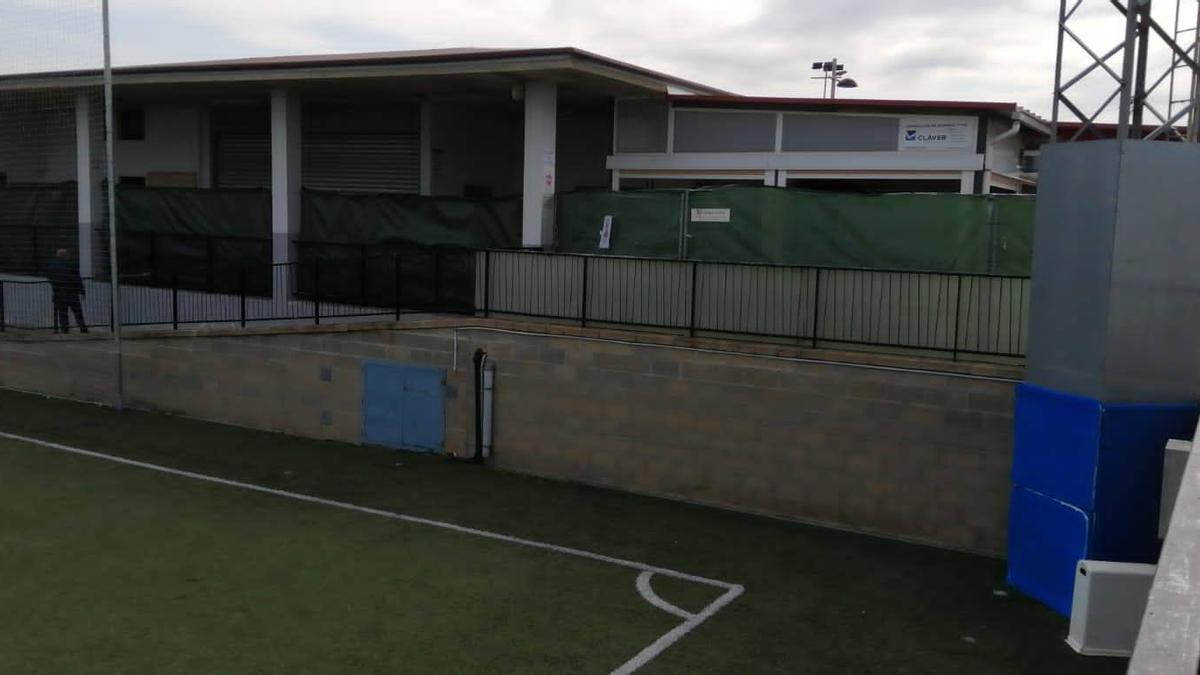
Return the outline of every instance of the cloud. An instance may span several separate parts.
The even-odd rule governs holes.
[[[459,46],[496,47],[574,46],[746,94],[816,96],[822,89],[808,68],[812,61],[839,57],[862,86],[850,95],[873,98],[978,99],[1016,101],[1048,114],[1053,78],[1057,3],[1036,0],[984,3],[965,0],[858,0],[838,2],[823,0],[469,0],[424,3],[417,0],[203,0],[113,0],[114,58],[121,64],[285,54],[387,50]],[[1107,0],[1084,0],[1074,24],[1090,41],[1107,46],[1120,39],[1122,23]],[[89,12],[100,0],[8,0],[0,11],[0,38],[14,17],[24,20],[30,11],[68,7]],[[1074,95],[1089,105],[1102,99],[1108,86],[1101,71],[1079,85]],[[1068,45],[1068,62],[1081,68],[1088,56]],[[25,36],[17,45],[32,50],[35,39]],[[1169,27],[1171,16],[1158,16]]]

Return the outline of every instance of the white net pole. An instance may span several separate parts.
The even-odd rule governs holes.
[[[103,50],[103,80],[105,107],[106,184],[107,192],[109,254],[111,289],[110,305],[112,316],[112,333],[115,351],[116,387],[115,405],[118,410],[122,409],[124,401],[123,362],[117,234],[116,201],[116,179],[114,161],[114,122],[109,0],[102,0]]]

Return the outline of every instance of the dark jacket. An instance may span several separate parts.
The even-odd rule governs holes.
[[[58,258],[54,258],[47,265],[46,276],[51,285],[53,298],[57,301],[73,299],[85,293],[84,285],[76,267],[69,261]]]

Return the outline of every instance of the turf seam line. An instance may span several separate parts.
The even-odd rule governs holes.
[[[131,459],[10,433],[0,432],[0,437],[81,456],[273,496],[416,524],[595,561],[641,571],[636,584],[640,595],[655,608],[686,620],[650,645],[632,659],[613,671],[612,675],[629,675],[645,665],[743,593],[743,586],[584,550],[537,541],[410,515],[312,496]],[[656,574],[726,590],[723,594],[698,613],[693,615],[659,598],[649,587],[649,577]],[[643,583],[649,591],[649,595],[642,590]]]

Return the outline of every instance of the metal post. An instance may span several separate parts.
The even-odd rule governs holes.
[[[205,236],[206,250],[206,261],[207,289],[211,292],[215,289],[214,250],[213,237]]]
[[[178,330],[179,325],[178,316],[178,302],[179,276],[177,272],[173,274],[172,283],[172,292],[171,296],[172,300],[172,325],[174,330]]]
[[[964,277],[960,275],[958,278],[954,319],[955,323],[952,350],[952,359],[957,361],[958,357],[960,331],[961,323],[961,312],[962,296]]]
[[[318,256],[314,261],[314,321],[315,325],[320,325],[320,301],[321,297],[320,288],[320,263],[321,259]]]
[[[696,315],[698,287],[698,262],[694,261],[691,264],[691,278],[690,301],[689,324],[689,336],[695,337],[697,328],[697,319]]]
[[[109,0],[102,0],[104,59],[104,87],[106,127],[105,132],[109,240],[110,274],[111,283],[110,296],[110,310],[112,318],[112,331],[116,356],[115,368],[116,384],[116,395],[115,406],[119,411],[124,407],[124,370],[120,316],[119,259],[117,246],[116,185],[113,92]]]
[[[434,247],[433,274],[433,278],[432,282],[433,288],[433,311],[441,311],[441,258],[440,249]]]
[[[1067,17],[1067,0],[1060,0],[1060,7],[1058,23],[1054,91],[1052,106],[1052,114],[1050,143],[1058,142],[1059,113],[1061,101],[1064,42],[1065,34],[1064,30]]]
[[[1138,39],[1136,73],[1134,78],[1132,103],[1133,107],[1131,137],[1143,137],[1143,119],[1146,100],[1146,89],[1147,61],[1150,41],[1149,36],[1150,27],[1149,2],[1137,9],[1138,22],[1137,33]],[[1136,4],[1138,0],[1129,0],[1131,7]]]
[[[367,261],[368,255],[368,248],[366,244],[360,245],[360,298],[365,306],[367,303],[367,287],[368,265]]]
[[[492,307],[492,251],[484,251],[484,318],[487,318],[488,313],[491,313]]]
[[[0,332],[4,332],[6,329],[5,294],[5,281],[0,278]]]
[[[1130,0],[1126,10],[1126,25],[1120,98],[1118,114],[1118,131],[1117,138],[1122,139],[1129,138],[1130,132],[1130,120],[1132,105],[1132,85],[1136,57],[1137,35],[1137,14],[1138,10],[1136,0]]]
[[[39,250],[38,226],[30,226],[32,243],[31,250],[32,254],[31,258],[33,275],[35,275],[40,271]]]
[[[813,317],[811,346],[815,349],[818,345],[819,328],[821,301],[821,289],[822,269],[817,267],[816,272],[815,291],[813,303]]]
[[[395,317],[396,321],[400,321],[402,316],[401,287],[401,271],[398,253],[393,255],[394,267],[394,273]]]
[[[1193,143],[1200,142],[1200,115],[1194,107],[1188,114],[1188,134],[1187,141]],[[1194,45],[1192,51],[1192,57],[1194,61],[1200,62],[1200,5],[1198,5],[1195,21],[1192,25],[1196,28]],[[1200,97],[1200,72],[1192,69],[1189,90],[1189,97],[1192,102]]]
[[[245,268],[240,269],[239,282],[240,304],[240,326],[245,329],[247,322],[247,274]]]
[[[582,257],[583,263],[581,296],[580,315],[581,327],[586,327],[587,323],[588,301],[588,285],[589,257]]]
[[[157,234],[152,231],[149,235],[149,269],[151,276],[151,280],[153,284],[157,284],[159,278],[157,260]]]

